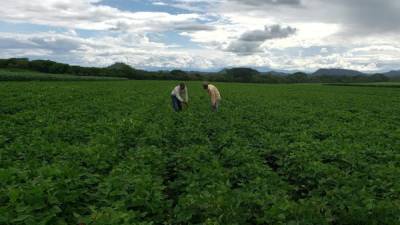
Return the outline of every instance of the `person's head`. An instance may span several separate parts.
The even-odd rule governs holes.
[[[209,83],[207,82],[203,82],[203,87],[204,89],[208,89],[208,87]]]
[[[179,85],[181,90],[184,90],[186,86],[185,83],[180,83],[180,85]]]

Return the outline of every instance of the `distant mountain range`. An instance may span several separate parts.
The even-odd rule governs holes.
[[[391,71],[383,74],[386,76],[389,77],[400,77],[400,70],[396,71]]]
[[[352,76],[350,77],[359,76],[370,76],[374,74],[363,73],[359,71],[354,70],[338,69],[319,69],[319,70],[313,73],[312,75],[315,76]],[[400,77],[400,70],[396,70],[398,71],[392,71],[384,73],[373,73],[376,74],[381,74],[386,76],[387,77]]]
[[[236,67],[223,69],[219,71],[184,71],[179,69],[167,70],[154,70],[150,71],[141,69],[137,69],[124,63],[115,63],[107,67],[87,67],[77,66],[46,60],[30,60],[27,58],[12,58],[8,59],[0,59],[0,69],[17,69],[56,74],[68,74],[82,76],[98,76],[121,77],[131,79],[190,80],[202,80],[207,79],[211,81],[219,81],[279,83],[292,82],[296,83],[303,82],[361,82],[400,81],[400,70],[395,70],[384,73],[364,73],[359,71],[353,70],[333,68],[326,68],[320,69],[313,73],[306,73],[301,71],[285,70],[271,70],[267,68]]]
[[[353,70],[341,69],[320,69],[318,70],[312,74],[310,75],[315,76],[348,76],[352,77],[359,76],[366,76],[367,74],[357,71]]]
[[[375,74],[381,74],[391,78],[396,77],[400,77],[400,70],[387,72],[385,73],[365,73],[358,71],[354,70],[342,69],[337,69],[334,68],[330,69],[320,69],[313,73],[304,73],[314,77],[321,76],[329,76],[334,77],[345,76],[349,77],[364,76],[371,76]],[[260,74],[264,75],[271,74],[271,75],[280,76],[287,76],[294,73],[284,72],[268,71],[270,72],[264,72]]]

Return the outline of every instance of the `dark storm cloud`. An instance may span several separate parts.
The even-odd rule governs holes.
[[[271,5],[301,5],[301,0],[228,0],[228,1],[240,3],[245,5],[258,6],[270,4]]]
[[[71,38],[65,37],[58,37],[43,36],[39,37],[31,37],[20,39],[8,37],[0,37],[0,49],[6,50],[9,49],[39,49],[52,51],[54,53],[65,53],[79,48],[82,45],[78,41]]]
[[[235,53],[239,55],[250,55],[259,52],[261,52],[260,45],[263,43],[261,42],[248,42],[237,40],[239,41],[234,41],[230,43],[230,44],[226,49],[226,51]]]
[[[14,38],[10,37],[0,37],[0,49],[12,49],[25,48],[29,48],[36,47],[33,43],[25,41],[18,40]]]
[[[225,0],[227,11],[231,10],[236,12],[247,13],[247,15],[256,15],[259,17],[264,14],[279,19],[285,19],[285,22],[303,22],[326,23],[338,24],[342,29],[342,34],[348,36],[362,36],[377,35],[391,33],[400,33],[400,0],[335,0],[331,1],[321,0]],[[289,6],[279,10],[274,10],[279,6]],[[229,8],[229,3],[236,3],[236,5]]]
[[[291,27],[282,28],[280,25],[274,25],[269,27],[265,26],[264,30],[256,30],[250,31],[243,33],[239,39],[239,40],[243,41],[252,42],[262,42],[269,39],[284,38],[288,37],[296,32],[296,29]]]
[[[345,1],[346,0],[341,0],[335,3],[343,7],[339,8],[342,12],[339,11],[339,17],[331,16],[344,24],[346,28],[346,33],[351,33],[352,31],[356,34],[359,33],[364,35],[369,33],[390,32],[394,33],[400,31],[400,0],[351,0]]]
[[[247,55],[255,53],[261,51],[260,46],[267,40],[283,38],[289,37],[291,35],[295,34],[296,29],[291,27],[282,27],[279,25],[274,25],[269,27],[265,26],[264,30],[255,30],[246,32],[241,35],[238,40],[231,42],[226,50],[230,52],[234,52],[234,53]]]
[[[212,31],[216,29],[214,26],[207,25],[201,24],[190,24],[188,25],[181,25],[176,27],[175,29],[179,31],[189,31],[187,32],[194,31]]]
[[[34,37],[29,40],[36,44],[35,45],[39,47],[44,49],[48,49],[54,52],[55,53],[62,53],[77,49],[81,46],[81,43],[80,43],[73,39],[69,38],[63,38],[65,37],[59,38],[49,39],[38,37]]]

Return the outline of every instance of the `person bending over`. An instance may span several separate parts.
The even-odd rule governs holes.
[[[185,83],[181,83],[173,89],[171,93],[172,103],[173,110],[177,112],[182,111],[183,107],[183,105],[188,105],[188,91],[186,86]]]
[[[213,85],[208,83],[209,82],[204,82],[203,84],[203,88],[207,91],[211,99],[211,107],[213,111],[218,111],[219,105],[220,105],[221,97],[219,90]]]

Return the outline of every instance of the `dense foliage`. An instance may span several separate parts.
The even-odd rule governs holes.
[[[135,69],[123,63],[116,63],[106,68],[90,67],[72,66],[47,60],[35,60],[31,61],[24,58],[14,58],[10,59],[0,59],[0,69],[17,69],[30,70],[44,73],[63,74],[68,74],[82,76],[122,77],[130,79],[141,80],[205,80],[225,82],[260,83],[330,83],[337,82],[341,83],[366,82],[383,82],[396,80],[400,79],[397,77],[389,78],[382,74],[377,74],[369,76],[363,75],[350,76],[342,75],[334,75],[319,73],[316,75],[311,75],[299,72],[292,74],[282,74],[273,72],[261,73],[256,70],[248,68],[236,68],[226,69],[215,73],[187,72],[179,70],[165,71],[147,71]]]
[[[199,83],[190,83],[190,108],[182,113],[173,113],[170,106],[169,93],[175,82],[135,81],[111,82],[1,82],[0,88],[0,224],[8,225],[37,224],[94,224],[114,225],[149,224],[279,224],[319,225],[400,224],[400,106],[398,89],[309,85],[274,85],[217,84],[223,96],[222,109],[217,113],[211,113],[208,97]]]

